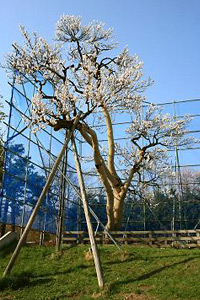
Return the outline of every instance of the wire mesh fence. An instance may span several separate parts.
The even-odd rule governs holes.
[[[35,92],[36,86],[31,82],[27,82],[19,86],[14,81],[11,85],[11,97],[7,104],[10,106],[9,117],[6,123],[7,129],[7,136],[4,144],[1,148],[1,162],[4,167],[0,203],[0,223],[25,226],[50,172],[55,159],[64,142],[65,136],[65,130],[55,132],[50,128],[41,128],[39,132],[33,132],[31,127],[27,125],[25,119],[31,119],[31,99]],[[125,202],[122,230],[138,230],[191,229],[200,227],[200,176],[199,172],[200,166],[200,157],[199,152],[200,144],[197,140],[192,146],[184,147],[175,147],[168,151],[168,162],[176,175],[172,179],[166,178],[151,186],[144,192],[144,187],[135,193],[130,191],[127,196]],[[64,197],[64,230],[86,230],[86,225],[80,198],[77,194],[78,186],[72,151],[70,145],[62,161],[51,186],[41,206],[33,227],[41,231],[56,233],[61,198]],[[82,165],[84,178],[86,183],[89,204],[104,225],[106,224],[106,195],[94,168],[93,159],[89,147],[77,133],[76,140]],[[200,99],[193,99],[156,104],[162,107],[163,111],[171,114],[176,118],[181,118],[186,114],[192,117],[187,134],[199,139],[200,135],[199,123],[200,115],[198,111]],[[123,146],[127,141],[124,130],[132,121],[130,115],[126,112],[116,114],[113,123],[115,141]],[[105,124],[101,123],[98,134],[100,144],[106,147],[107,141],[105,134]],[[123,179],[124,166],[116,163],[118,171]],[[98,220],[93,218],[94,229],[98,227]],[[61,174],[67,177],[70,183],[66,181]],[[147,104],[144,103],[144,111]]]

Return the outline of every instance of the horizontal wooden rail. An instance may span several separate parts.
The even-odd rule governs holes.
[[[127,244],[141,244],[150,246],[165,247],[190,248],[196,247],[200,247],[200,229],[195,230],[179,230],[171,231],[173,230],[151,231],[111,231],[110,234],[114,237],[117,242]],[[63,234],[63,243],[88,243],[89,241],[88,233],[83,231],[65,231]],[[104,244],[111,242],[108,236],[105,232],[97,232],[96,237],[96,242]]]

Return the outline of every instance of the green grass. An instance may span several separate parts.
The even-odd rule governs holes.
[[[0,299],[13,299],[38,300],[42,299],[46,300],[51,299],[79,299],[83,300],[90,299],[134,299],[138,300],[149,299],[166,299],[170,300],[177,299],[200,299],[200,251],[197,249],[190,250],[182,249],[171,249],[135,248],[131,245],[122,247],[123,252],[118,251],[116,247],[111,245],[99,247],[103,269],[105,284],[104,290],[100,290],[97,285],[96,275],[92,259],[86,259],[86,253],[88,250],[88,246],[77,246],[73,247],[65,246],[61,253],[55,254],[54,248],[34,246],[24,247],[10,276],[0,280]],[[1,277],[11,255],[12,247],[7,250],[0,251],[0,275]]]

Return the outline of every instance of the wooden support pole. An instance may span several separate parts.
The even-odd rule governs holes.
[[[101,265],[98,253],[98,250],[94,235],[94,230],[93,232],[92,224],[90,218],[89,208],[88,205],[86,192],[82,174],[80,162],[78,156],[77,150],[75,142],[73,135],[72,134],[72,139],[71,137],[73,149],[77,172],[79,185],[83,204],[84,212],[86,220],[90,242],[94,260],[97,276],[99,287],[103,288],[103,279]]]
[[[59,154],[47,179],[46,183],[36,204],[34,208],[27,224],[23,233],[20,238],[20,239],[12,256],[4,272],[3,277],[4,277],[9,274],[13,267],[17,258],[30,230],[34,221],[40,206],[48,190],[56,172],[63,155],[64,154],[70,140],[72,136],[72,134],[75,129],[78,122],[80,118],[80,114],[78,114],[71,129],[72,130],[69,130],[65,141],[61,150]]]

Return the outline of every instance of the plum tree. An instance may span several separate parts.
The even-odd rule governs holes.
[[[80,17],[75,16],[63,15],[56,24],[55,42],[51,44],[35,33],[31,37],[23,26],[21,29],[25,42],[21,47],[15,42],[13,51],[7,55],[6,69],[16,76],[19,83],[30,79],[37,87],[37,92],[32,99],[32,126],[37,130],[46,126],[51,126],[56,130],[63,129],[70,130],[77,113],[81,110],[81,116],[76,129],[91,148],[96,170],[105,189],[107,197],[107,228],[113,230],[119,229],[122,223],[124,201],[133,180],[141,181],[141,169],[153,170],[157,166],[163,164],[165,152],[163,148],[178,144],[188,143],[184,137],[184,129],[187,124],[188,120],[175,120],[168,115],[164,115],[152,104],[146,110],[145,115],[141,119],[141,107],[145,99],[144,92],[148,86],[152,84],[152,79],[143,80],[143,64],[137,55],[131,56],[127,48],[117,55],[113,55],[116,51],[117,45],[113,40],[113,29],[106,29],[103,23],[94,21],[84,26]],[[125,132],[131,141],[123,148],[115,143],[112,119],[119,111],[125,111],[131,115],[132,123]],[[91,118],[93,118],[93,124],[99,125],[101,121],[105,122],[107,137],[107,155],[102,155],[101,143],[98,138],[96,128],[91,126]],[[120,155],[127,170],[123,176],[117,170],[115,164],[116,153]],[[50,84],[52,88],[46,88]],[[161,167],[162,173],[165,167]]]

